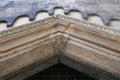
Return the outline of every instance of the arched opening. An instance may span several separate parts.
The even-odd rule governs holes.
[[[0,31],[6,30],[7,28],[7,22],[3,21],[1,21],[0,24]]]
[[[35,17],[35,21],[41,20],[46,18],[49,17],[49,13],[47,12],[38,12]]]
[[[64,15],[64,9],[61,7],[57,7],[59,8],[55,8],[54,11],[54,15],[58,15],[59,14]]]
[[[89,22],[101,25],[105,25],[104,24],[101,18],[97,15],[88,15],[87,20]]]
[[[110,20],[109,23],[109,25],[111,28],[118,29],[120,30],[120,20],[117,20],[113,19],[115,20]]]
[[[70,11],[68,15],[71,17],[82,20],[83,18],[81,14],[81,12],[74,10],[76,11],[72,10],[74,11]]]
[[[30,23],[29,17],[25,15],[21,16],[20,16],[15,19],[12,25],[12,27],[16,27],[22,25],[29,23]]]
[[[49,69],[43,70],[43,71],[36,74],[24,80],[97,80],[93,78],[88,76],[88,75],[85,74],[77,71],[65,65],[58,63],[60,64],[52,65],[54,66],[47,68]]]

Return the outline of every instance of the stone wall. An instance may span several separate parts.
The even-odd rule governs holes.
[[[22,79],[27,77],[32,74],[30,73],[35,73],[40,70],[47,67],[52,66],[48,64],[54,64],[58,62],[60,62],[79,70],[85,73],[101,80],[120,80],[120,50],[120,30],[118,30],[110,29],[109,27],[97,25],[92,23],[88,23],[88,22],[66,16],[61,15],[57,15],[46,19],[32,22],[31,23],[19,26],[0,32],[0,80],[22,80]],[[53,58],[51,62],[51,60],[52,57],[56,56],[57,54],[57,58]],[[38,65],[39,61],[46,64],[39,64]],[[86,66],[86,68],[83,66],[87,65],[88,65],[88,67]],[[83,65],[82,67],[81,65],[81,61]],[[45,63],[49,61],[50,61],[49,63]],[[88,68],[89,66],[89,64],[91,68]],[[66,56],[67,58],[63,57]],[[43,67],[38,67],[41,66]]]
[[[63,1],[59,0],[45,0],[47,1],[41,0],[33,0],[35,1],[31,0],[3,0],[5,1],[0,1],[0,12],[1,10],[0,15],[0,20],[4,20],[8,22],[10,25],[14,20],[15,18],[21,15],[27,15],[31,18],[29,19],[33,19],[37,11],[43,10],[47,10],[49,13],[53,13],[53,8],[57,6],[61,6],[64,7],[65,12],[67,13],[69,10],[74,9],[80,10],[82,13],[83,17],[86,17],[92,14],[96,14],[100,16],[106,24],[109,20],[110,19],[120,19],[120,14],[119,16],[120,10],[120,0],[68,0],[70,1],[66,0]]]

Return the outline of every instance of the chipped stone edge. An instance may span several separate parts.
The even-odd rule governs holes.
[[[42,25],[46,25],[44,24],[49,23],[56,20],[54,16],[53,17],[45,18],[47,19],[36,21],[32,21],[34,22],[30,23],[16,27],[12,27],[7,30],[1,31],[0,34],[0,38],[13,34],[20,32],[24,30],[27,30],[32,28],[41,26]]]
[[[12,27],[7,30],[5,30],[1,32],[0,33],[0,38],[13,34],[20,32],[24,30],[26,30],[30,29],[34,27],[38,27],[42,25],[46,25],[44,24],[54,21],[56,21],[56,23],[59,23],[59,20],[62,20],[74,23],[78,25],[81,25],[89,29],[91,29],[95,31],[97,31],[95,30],[99,31],[109,34],[109,36],[113,38],[113,37],[119,39],[120,39],[120,30],[118,30],[110,28],[107,26],[98,25],[93,23],[90,23],[86,21],[77,19],[63,15],[55,15],[57,16],[52,16],[48,18],[46,18],[42,20],[36,21],[32,21],[34,22],[30,23],[16,27]]]

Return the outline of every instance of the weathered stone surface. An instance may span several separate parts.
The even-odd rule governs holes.
[[[57,16],[50,17],[40,21],[37,21],[17,27],[4,31],[0,32],[0,78],[1,78],[5,79],[10,77],[9,74],[18,71],[24,67],[36,62],[36,61],[43,60],[43,58],[46,58],[51,57],[57,55],[57,56],[64,55],[77,61],[82,60],[87,63],[96,67],[104,72],[107,72],[107,77],[109,77],[108,74],[110,74],[111,80],[113,79],[112,77],[116,78],[120,78],[119,76],[120,74],[120,31],[118,30],[112,29],[108,27],[94,24],[69,17],[61,15],[55,15]],[[14,77],[15,73],[13,76],[11,74],[11,80],[12,80],[12,77],[16,80],[19,73],[17,73]],[[102,77],[101,80],[105,80],[106,77]],[[56,62],[60,62],[60,57],[58,57],[58,61]],[[98,73],[99,77],[100,76],[102,74]],[[93,74],[91,74],[91,76],[96,76]],[[33,71],[35,73],[36,73],[36,69],[35,72]],[[25,77],[24,75],[23,78]],[[117,80],[119,79],[114,79]]]
[[[4,76],[3,79],[8,80],[24,80],[24,79],[29,77],[37,73],[38,72],[43,70],[54,65],[58,63],[58,58],[55,54],[55,56],[48,56],[44,58],[40,59],[42,60],[37,60],[34,62],[30,64],[15,71],[10,73],[10,74]],[[0,80],[2,80],[1,78]]]
[[[71,57],[69,56],[68,58],[68,55],[60,55],[60,63],[64,64],[74,69],[86,74],[99,80],[119,80],[119,78],[118,78],[114,75],[110,73],[105,71],[105,70],[100,69],[88,63],[84,62],[84,60],[80,59],[82,60],[78,59],[74,58],[76,57]]]
[[[104,21],[105,22],[106,22],[110,19],[113,18],[120,19],[120,14],[119,16],[120,10],[120,0],[68,0],[70,1],[66,0],[45,0],[47,1],[41,0],[34,0],[36,1],[32,0],[3,0],[5,1],[0,1],[0,12],[1,10],[0,15],[0,20],[6,20],[10,25],[16,17],[22,15],[26,15],[30,16],[30,19],[33,19],[35,17],[35,13],[40,10],[48,10],[51,14],[53,11],[53,7],[59,6],[63,6],[65,10],[66,13],[69,10],[73,9],[77,9],[81,11],[84,18],[85,16],[86,18],[87,14],[91,14],[94,13],[100,15]]]

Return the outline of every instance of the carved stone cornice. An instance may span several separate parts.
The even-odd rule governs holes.
[[[60,15],[56,15],[45,19],[44,20],[36,21],[31,23],[16,27],[8,29],[8,30],[0,32],[0,77],[4,76],[29,64],[36,61],[37,60],[41,60],[43,56],[44,58],[47,57],[55,55],[61,55],[62,52],[62,54],[79,61],[80,60],[82,60],[101,69],[109,72],[116,75],[118,77],[120,74],[120,30],[115,30],[110,28],[106,26],[102,26],[83,21],[69,17]]]
[[[11,35],[12,34],[13,34],[26,30],[30,29],[41,26],[42,24],[42,26],[47,24],[48,23],[52,22],[56,23],[56,18],[54,17],[50,17],[48,18],[43,20],[37,21],[23,25],[16,27],[12,27],[7,30],[3,31],[0,32],[0,38]]]
[[[80,26],[82,26],[90,30],[92,30],[96,32],[105,33],[103,34],[108,34],[110,38],[116,39],[120,39],[120,30],[117,30],[104,25],[103,27],[103,25],[99,25],[92,23],[82,20],[77,19],[70,17],[61,15],[57,15],[57,18],[58,16],[59,20],[64,21],[62,20],[67,21],[68,21],[72,23],[76,24]]]
[[[105,33],[109,35],[109,37],[116,39],[116,38],[119,39],[120,39],[120,30],[118,30],[111,28],[107,26],[99,25],[92,23],[82,20],[77,19],[70,17],[61,15],[58,15],[54,16],[47,18],[43,20],[38,21],[34,21],[34,22],[23,25],[16,27],[13,28],[13,27],[7,30],[3,31],[0,32],[0,37],[2,37],[17,33],[18,32],[19,32],[29,29],[40,26],[46,25],[46,23],[48,23],[53,22],[57,24],[60,23],[61,25],[61,21],[65,21],[73,23],[78,25],[83,26],[86,28],[91,29],[89,30],[93,30],[97,32],[98,31],[102,33],[104,32]]]
[[[71,23],[70,27],[66,30],[66,34],[65,32],[64,34],[71,35],[76,37],[85,39],[86,41],[85,37],[81,37],[80,35],[80,37],[75,34],[79,34],[78,35],[80,34],[76,32],[75,33],[71,33],[73,32],[68,30],[74,30],[85,31],[89,34],[90,33],[95,35],[102,36],[104,39],[104,37],[111,40],[109,43],[112,41],[114,42],[116,47],[114,48],[110,47],[111,49],[111,50],[115,50],[116,52],[116,49],[119,53],[119,44],[115,44],[120,42],[115,42],[112,40],[119,41],[120,41],[120,32],[119,30],[115,30],[110,28],[106,26],[103,26],[94,24],[84,21],[83,21],[69,17],[61,15],[55,15],[57,16],[53,16],[43,20],[37,21],[27,24],[13,28],[11,28],[5,31],[0,32],[0,44],[1,42],[0,48],[0,52],[2,53],[7,51],[4,50],[9,50],[9,48],[14,49],[14,47],[16,47],[18,46],[16,45],[13,47],[11,46],[7,49],[6,47],[3,47],[4,46],[6,45],[7,47],[7,42],[8,44],[10,39],[11,40],[13,41],[13,44],[18,41],[13,40],[17,38],[28,34],[32,36],[32,33],[37,32],[43,30],[47,31],[46,32],[46,36],[48,36],[54,33],[55,33],[54,35],[58,36],[57,34],[60,32],[63,37],[63,32],[65,30],[61,28],[67,28],[65,27],[70,23]],[[56,25],[57,26],[57,24],[64,25],[61,27],[62,26],[58,26],[60,28],[55,28],[54,25]],[[56,39],[56,41],[63,41],[64,45],[66,43],[62,40],[58,40],[61,38],[57,38],[59,39]],[[60,47],[59,45],[63,44],[62,43],[60,44],[55,44]],[[109,47],[109,45],[107,43],[105,46]],[[92,40],[88,39],[86,40],[90,41]],[[50,30],[54,30],[53,32]],[[94,43],[98,44],[97,42]],[[21,42],[19,45],[22,44]],[[38,32],[37,34],[39,34]],[[45,36],[44,34],[43,36]],[[3,44],[5,43],[5,45]],[[84,35],[84,32],[83,33]],[[57,50],[57,47],[56,48]]]

